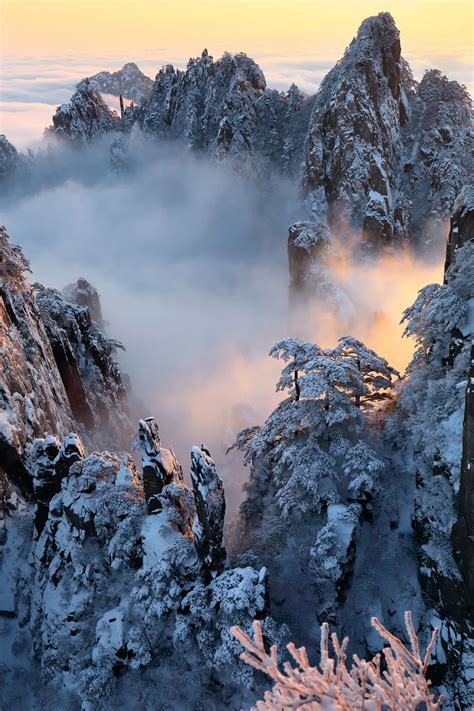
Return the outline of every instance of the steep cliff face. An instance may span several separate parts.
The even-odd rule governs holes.
[[[1,134],[0,137],[0,182],[6,181],[14,177],[21,164],[21,157],[16,149],[8,140],[5,135]]]
[[[126,136],[135,124],[142,128],[146,136],[181,141],[190,149],[202,151],[257,174],[284,173],[299,183],[306,206],[301,215],[325,223],[333,230],[354,230],[365,244],[377,247],[408,241],[429,246],[441,237],[442,219],[449,216],[456,195],[469,178],[471,106],[467,90],[435,70],[427,72],[420,83],[415,82],[409,66],[402,56],[399,32],[389,12],[365,19],[341,60],[326,76],[316,96],[307,97],[293,84],[286,93],[268,89],[259,66],[245,54],[226,54],[215,62],[205,49],[200,57],[190,60],[184,72],[168,64],[159,71],[142,106],[125,108],[121,120],[107,108],[93,87],[131,95],[134,90],[142,95],[143,79],[134,65],[127,65],[117,74],[102,73],[80,83],[70,103],[58,108],[51,131],[75,141],[88,140],[118,127],[123,134],[112,145],[112,163],[120,172],[127,169],[133,150]]]
[[[474,296],[472,276],[474,265],[474,251],[472,239],[468,239],[472,203],[468,199],[473,189],[465,188],[456,201],[447,251],[448,266],[443,284],[431,284],[421,290],[413,306],[405,311],[404,318],[408,325],[406,333],[416,339],[417,349],[409,370],[409,376],[401,391],[395,418],[396,426],[407,450],[406,465],[414,475],[416,485],[412,523],[416,535],[420,562],[419,577],[427,603],[425,619],[430,625],[441,625],[442,635],[435,659],[435,674],[450,686],[454,708],[470,708],[474,699],[474,688],[471,672],[474,656],[474,610],[472,602],[473,569],[472,564],[472,486],[470,470],[472,455],[472,394],[470,384],[473,326],[472,307]],[[465,240],[462,229],[464,225],[466,229]]]
[[[472,165],[472,112],[471,99],[466,89],[454,81],[450,81],[437,70],[426,71],[421,83],[413,85],[412,91],[407,90],[410,108],[410,119],[402,131],[403,150],[402,163],[402,189],[413,205],[410,229],[413,238],[429,243],[445,228],[439,218],[448,218],[451,214],[455,199],[462,187],[471,179]]]
[[[126,413],[126,393],[119,366],[114,357],[117,348],[124,348],[120,343],[104,337],[91,319],[89,308],[66,302],[58,291],[35,285],[35,297],[53,353],[56,365],[67,393],[72,412],[76,421],[82,425],[93,441],[112,448],[120,449],[131,434],[130,422]]]
[[[474,288],[469,292],[468,319],[465,335],[461,332],[455,334],[456,347],[451,357],[456,357],[462,347],[464,339],[471,340],[469,365],[467,371],[462,432],[462,453],[459,492],[458,515],[452,531],[452,539],[456,557],[463,573],[465,584],[465,597],[472,601],[474,594],[474,429],[474,344],[473,340],[474,302]],[[446,272],[447,282],[459,275],[459,265],[456,271],[456,260],[466,259],[468,249],[472,253],[474,241],[474,187],[466,186],[455,201],[455,209],[452,219],[447,251],[446,265],[448,270],[453,264],[453,268]],[[468,279],[472,278],[472,274],[467,270]]]
[[[53,118],[53,125],[46,130],[46,134],[55,136],[79,144],[95,139],[119,127],[120,120],[118,115],[107,106],[99,94],[93,87],[88,80],[84,80],[78,87],[70,102],[59,106]]]
[[[0,376],[0,392],[2,408],[0,433],[1,471],[28,499],[33,493],[32,468],[29,447],[34,439],[48,434],[61,439],[70,431],[78,429],[88,443],[98,447],[107,445],[121,449],[129,439],[132,428],[127,413],[126,393],[119,367],[113,356],[120,344],[104,337],[92,321],[88,307],[66,303],[59,292],[38,285],[30,286],[25,275],[29,264],[18,247],[12,245],[3,226],[0,232],[0,285],[2,369]]]
[[[401,77],[401,53],[399,33],[391,16],[386,12],[363,22],[356,37],[349,46],[344,56],[325,78],[317,95],[306,141],[303,188],[314,216],[337,226],[344,223],[363,230],[365,240],[385,244],[401,236],[404,222],[400,219],[400,205],[397,195],[400,154],[400,124],[407,119],[407,101]]]
[[[99,92],[111,94],[117,96],[121,95],[138,103],[140,103],[147,99],[153,86],[153,81],[143,73],[135,63],[127,63],[119,70],[115,72],[102,71],[84,80],[78,85],[81,86],[84,81],[88,81],[93,88]]]
[[[34,437],[44,437],[45,432],[61,437],[75,427],[69,401],[57,368],[47,333],[32,290],[25,276],[29,264],[18,247],[11,245],[4,227],[0,227],[0,310],[1,348],[2,366],[0,376],[0,468],[27,498],[32,496],[32,479],[29,472],[27,450]]]
[[[474,241],[474,186],[466,185],[460,192],[454,203],[446,251],[446,256],[444,272],[446,277],[447,270],[455,260],[456,252],[461,247]]]
[[[144,108],[143,127],[147,133],[183,138],[190,148],[209,148],[212,143],[216,152],[249,152],[252,148],[252,139],[255,128],[255,105],[265,88],[265,80],[258,66],[244,54],[232,55],[228,54],[216,63],[205,49],[200,58],[190,59],[185,71],[176,70],[170,65],[163,68],[157,75],[150,98]]]

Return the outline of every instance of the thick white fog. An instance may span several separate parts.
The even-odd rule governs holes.
[[[187,470],[191,445],[205,443],[211,450],[224,479],[231,511],[236,509],[245,472],[236,453],[226,457],[224,452],[242,426],[262,423],[278,400],[274,387],[280,367],[266,355],[275,341],[291,334],[329,346],[348,332],[363,339],[402,370],[409,358],[412,344],[401,341],[398,323],[403,308],[414,300],[418,288],[441,277],[440,264],[425,265],[404,254],[362,263],[353,260],[351,249],[340,249],[340,257],[333,270],[334,281],[345,289],[351,303],[350,318],[337,318],[316,304],[298,326],[288,320],[287,228],[294,220],[304,218],[295,186],[282,178],[261,184],[209,159],[192,155],[172,146],[141,147],[140,166],[130,175],[116,176],[109,170],[109,147],[106,141],[79,151],[61,148],[36,163],[30,187],[3,200],[2,217],[13,242],[21,244],[33,268],[32,279],[59,289],[83,275],[100,290],[109,335],[124,342],[126,353],[120,356],[124,370],[130,375],[134,394],[143,404],[139,415],[157,417],[165,446],[172,446]],[[350,245],[352,235],[337,235],[340,242]]]

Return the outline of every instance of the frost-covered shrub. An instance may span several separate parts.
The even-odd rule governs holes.
[[[405,618],[410,645],[409,649],[383,626],[377,618],[372,618],[372,625],[388,644],[382,651],[387,670],[382,671],[380,654],[370,661],[354,657],[351,668],[347,666],[347,637],[340,643],[335,633],[330,636],[334,652],[329,649],[329,629],[326,623],[321,626],[321,656],[319,668],[311,665],[305,648],[289,644],[287,648],[293,660],[280,668],[276,645],[272,645],[268,654],[265,649],[265,642],[260,623],[255,621],[253,627],[253,639],[236,625],[231,631],[245,649],[241,656],[244,661],[269,676],[274,682],[273,688],[265,693],[264,700],[258,701],[255,708],[259,711],[270,711],[299,708],[316,711],[355,711],[385,709],[389,711],[416,711],[421,708],[434,711],[441,708],[444,696],[436,696],[430,689],[430,683],[426,676],[432,651],[440,629],[434,631],[425,653],[422,655],[412,621],[411,614],[407,612]]]

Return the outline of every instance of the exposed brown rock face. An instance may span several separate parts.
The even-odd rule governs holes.
[[[0,373],[0,469],[27,499],[33,495],[32,474],[27,451],[33,440],[51,435],[62,440],[69,431],[79,431],[88,445],[122,448],[128,443],[132,428],[127,413],[126,393],[119,367],[113,356],[120,344],[104,337],[92,321],[88,307],[66,303],[58,292],[36,285],[32,289],[25,275],[29,266],[20,249],[10,243],[5,228],[0,227],[0,347],[2,351],[2,367]]]
[[[35,437],[43,437],[46,431],[61,438],[75,427],[68,398],[56,366],[48,336],[31,288],[25,275],[29,265],[18,247],[11,245],[4,227],[0,227],[0,334],[2,354],[2,366],[0,374],[0,467],[27,498],[32,496],[32,483],[26,463],[26,450]]]

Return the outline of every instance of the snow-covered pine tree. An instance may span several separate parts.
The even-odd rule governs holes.
[[[288,566],[288,555],[299,571],[299,583],[312,585],[314,606],[321,619],[332,619],[337,597],[342,593],[342,582],[349,573],[355,550],[359,521],[372,515],[372,502],[379,488],[379,476],[384,467],[378,451],[377,436],[369,426],[369,414],[378,401],[386,397],[398,373],[381,357],[355,338],[345,337],[331,350],[290,338],[275,343],[269,354],[285,363],[276,387],[288,395],[260,427],[247,428],[239,434],[234,446],[245,452],[245,462],[251,466],[246,498],[241,508],[241,539],[254,548],[271,571],[271,579],[278,575],[279,566]]]

